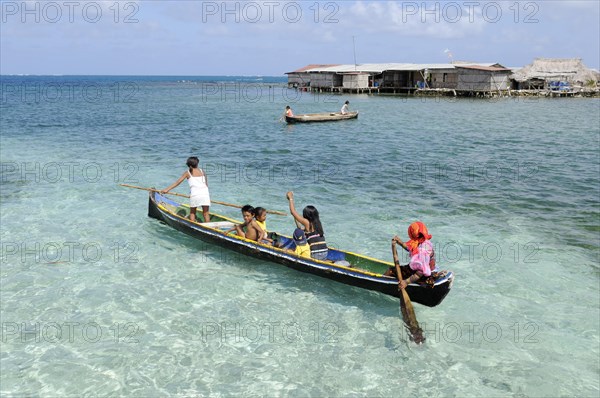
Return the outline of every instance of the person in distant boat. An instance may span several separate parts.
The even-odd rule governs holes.
[[[349,102],[347,99],[341,109],[341,114],[345,114],[349,113]]]
[[[327,260],[328,249],[324,235],[323,228],[320,221],[318,210],[313,206],[306,206],[303,210],[303,214],[301,215],[295,211],[293,192],[289,191],[286,196],[289,202],[290,213],[293,216],[298,227],[303,228],[310,248],[312,258],[319,260]]]
[[[294,115],[292,110],[290,106],[288,106],[290,105],[286,106],[284,113],[280,118],[279,121],[283,121],[287,115],[288,118],[289,117],[293,117]]]
[[[410,239],[405,243],[397,236],[392,237],[392,251],[394,262],[394,267],[390,267],[384,276],[395,276],[399,279],[398,289],[404,289],[409,284],[417,281],[423,277],[429,277],[436,266],[434,249],[430,240],[432,236],[428,232],[427,228],[424,223],[418,221],[412,223],[408,228],[408,235]],[[396,245],[398,244],[409,252],[410,260],[408,265],[400,266]]]
[[[260,241],[266,234],[264,230],[260,226],[255,219],[256,212],[254,207],[250,205],[246,205],[242,207],[241,212],[245,223],[240,224],[236,224],[233,228],[225,232],[228,233],[235,230],[237,235],[253,241]]]
[[[199,159],[196,157],[189,157],[186,163],[188,170],[184,172],[180,178],[170,186],[160,193],[167,193],[172,189],[178,186],[183,180],[187,179],[190,187],[190,220],[194,222],[196,221],[196,210],[198,207],[202,207],[203,217],[203,222],[209,222],[210,220],[209,210],[210,204],[210,197],[207,178],[204,172],[198,167],[199,163]]]

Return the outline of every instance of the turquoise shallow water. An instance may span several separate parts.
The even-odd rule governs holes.
[[[3,77],[1,111],[1,309],[2,313],[1,392],[8,395],[76,396],[253,395],[292,396],[599,396],[600,104],[597,99],[536,99],[510,98],[492,101],[364,96],[315,95],[286,90],[278,79],[226,78]],[[390,261],[389,240],[395,234],[405,237],[408,224],[420,218],[430,227],[440,266],[457,274],[453,290],[438,308],[414,307],[428,338],[426,346],[413,347],[403,332],[396,299],[292,271],[280,266],[244,257],[194,240],[147,217],[146,192],[118,187],[119,183],[165,188],[183,172],[186,157],[199,155],[215,200],[286,210],[285,191],[294,190],[297,204],[318,206],[330,244]],[[360,113],[359,120],[329,124],[287,126],[277,121],[287,103],[298,113],[338,110],[347,98]],[[268,216],[269,229],[287,231],[293,227],[289,217]],[[212,210],[238,218],[237,209],[214,206]]]

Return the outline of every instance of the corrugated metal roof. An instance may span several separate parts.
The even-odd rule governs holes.
[[[387,70],[400,71],[418,71],[428,69],[428,70],[445,69],[454,69],[454,65],[450,64],[420,64],[405,63],[401,64],[396,64],[391,68]]]
[[[511,72],[511,70],[507,68],[490,66],[470,65],[457,65],[454,67],[459,68],[476,70],[498,72],[502,71],[507,72]]]
[[[489,66],[499,65],[501,64],[495,63],[480,63],[476,62],[460,61],[455,61],[451,64],[457,67],[460,66],[469,65],[486,66],[490,67]]]
[[[441,63],[420,64],[410,63],[372,63],[368,64],[348,64],[315,66],[314,68],[304,68],[295,72],[316,73],[337,73],[341,74],[346,73],[381,73],[384,71],[418,71],[427,69],[430,70],[455,69],[457,67],[480,67],[489,68],[500,64],[492,63],[463,63],[459,64]]]
[[[391,64],[360,64],[356,65],[352,64],[345,64],[341,65],[338,65],[326,68],[316,68],[306,71],[309,72],[316,73],[320,72],[339,73],[353,73],[360,72],[381,73],[382,71],[387,69],[387,65],[393,65]]]
[[[304,72],[311,69],[327,68],[330,67],[337,66],[340,64],[310,64],[294,71],[290,72],[286,72],[286,74]]]

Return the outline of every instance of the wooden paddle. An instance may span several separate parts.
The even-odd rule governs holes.
[[[411,340],[418,344],[423,344],[425,341],[425,337],[422,330],[417,321],[413,306],[408,294],[405,289],[401,289],[400,302],[400,307],[407,330],[408,329]]]
[[[405,288],[399,288],[400,292],[400,308],[406,328],[408,330],[410,339],[417,344],[423,344],[425,341],[425,337],[421,328],[418,323],[411,300]],[[398,279],[400,281],[402,280],[402,276],[396,246],[395,236],[392,240],[392,249],[395,267]]]
[[[157,189],[137,186],[126,184],[118,184],[121,186],[137,189],[155,192],[162,192]],[[211,204],[212,203],[223,205],[240,209],[244,206],[241,206],[229,203],[219,201],[211,200]],[[267,213],[278,215],[287,216],[287,213],[271,210],[266,210]],[[164,194],[183,197],[189,198],[189,195],[168,192]]]

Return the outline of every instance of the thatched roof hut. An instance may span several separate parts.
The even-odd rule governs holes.
[[[512,79],[518,82],[545,81],[564,81],[573,84],[578,84],[583,85],[592,82],[597,83],[598,77],[593,71],[585,66],[580,58],[564,59],[536,58],[533,63],[522,68],[517,71],[512,75]]]

